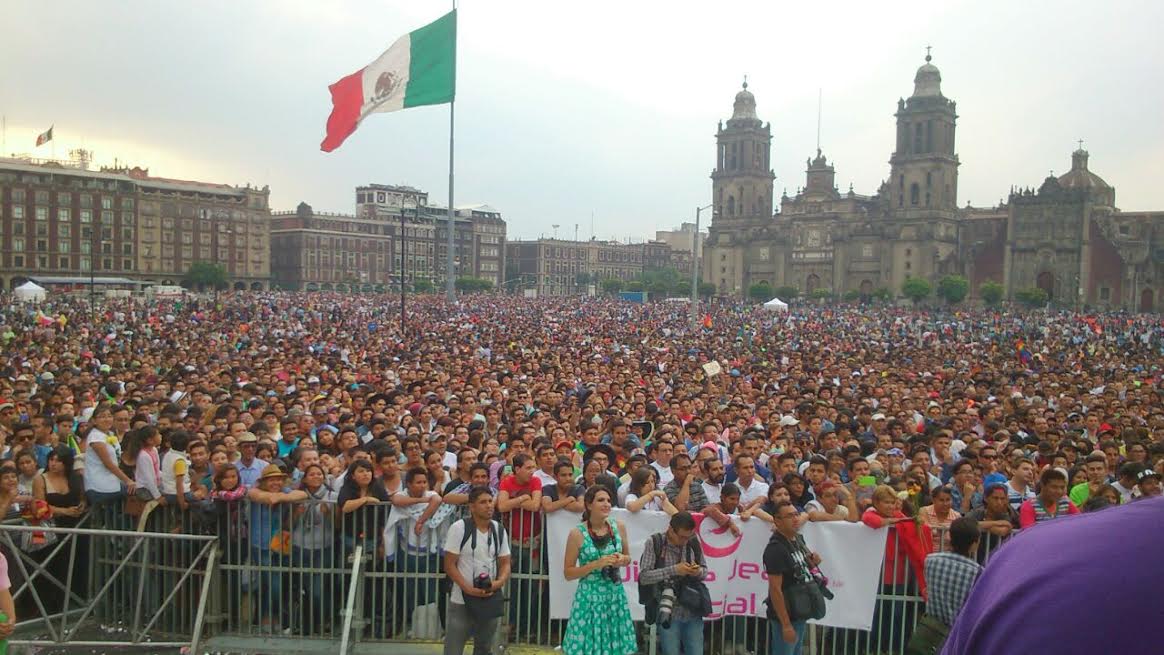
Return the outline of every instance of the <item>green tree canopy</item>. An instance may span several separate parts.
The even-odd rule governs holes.
[[[707,282],[700,282],[698,286],[698,292],[701,297],[710,297],[714,295],[717,290],[714,284]]]
[[[223,289],[227,288],[226,269],[224,265],[205,261],[194,261],[181,280],[187,287]]]
[[[1043,288],[1033,287],[1032,288],[1022,289],[1015,292],[1015,299],[1029,307],[1035,308],[1045,305],[1048,300],[1048,294]]]
[[[1005,293],[1005,289],[1002,284],[991,280],[987,280],[980,285],[978,291],[980,297],[987,306],[997,306],[1001,301]]]
[[[774,292],[770,284],[765,281],[750,285],[748,289],[748,297],[754,300],[766,301],[772,298]]]
[[[600,286],[604,293],[612,294],[617,294],[623,289],[623,283],[620,279],[610,278],[602,281]]]
[[[455,280],[455,288],[459,291],[466,293],[473,293],[493,290],[493,282],[485,279],[474,277],[460,277]]]
[[[882,286],[875,289],[872,293],[873,298],[883,301],[890,301],[893,297],[893,291],[887,286]]]
[[[932,286],[926,279],[911,276],[906,278],[902,285],[902,293],[913,302],[916,304],[927,297],[932,293]]]
[[[946,275],[939,280],[937,291],[937,295],[945,300],[950,304],[956,304],[965,299],[969,292],[969,282],[965,277],[958,275]]]
[[[434,291],[435,286],[429,278],[418,278],[413,281],[413,290],[417,293],[430,293]]]
[[[786,302],[790,301],[799,296],[799,291],[796,287],[788,286],[780,286],[773,289],[774,296]]]

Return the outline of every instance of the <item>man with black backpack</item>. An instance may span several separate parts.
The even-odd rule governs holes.
[[[658,623],[662,655],[679,655],[681,643],[685,655],[703,655],[703,617],[710,613],[710,598],[705,595],[706,587],[702,581],[707,575],[706,562],[699,540],[695,535],[696,524],[690,512],[680,511],[671,517],[668,529],[664,532],[651,535],[645,546],[640,564],[639,581],[639,599],[645,605],[646,623]]]
[[[498,522],[493,520],[494,504],[493,492],[487,487],[481,486],[471,488],[468,494],[469,517],[456,522],[449,527],[444,548],[444,570],[453,583],[447,614],[444,655],[463,655],[465,643],[471,636],[474,642],[473,655],[488,655],[494,652],[495,639],[500,619],[504,612],[504,599],[501,592],[511,573],[510,547],[508,537]]]

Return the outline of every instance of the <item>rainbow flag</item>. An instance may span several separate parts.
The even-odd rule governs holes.
[[[1032,355],[1025,343],[1021,338],[1016,343],[1016,353],[1019,360],[1024,364],[1028,364],[1032,360]]]

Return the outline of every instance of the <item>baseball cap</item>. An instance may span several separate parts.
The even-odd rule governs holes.
[[[872,419],[874,421],[882,420],[886,420],[886,416],[882,413],[875,413],[877,414],[873,414]]]
[[[1150,478],[1154,477],[1159,480],[1163,478],[1160,473],[1153,469],[1148,468],[1140,471],[1137,476],[1137,482],[1140,482]]]
[[[794,417],[790,415],[787,415],[780,418],[779,424],[781,427],[785,427],[794,426],[798,424],[798,420]]]

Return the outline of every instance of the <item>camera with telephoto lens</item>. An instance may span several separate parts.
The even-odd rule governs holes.
[[[657,616],[656,621],[660,628],[666,629],[670,627],[672,619],[672,614],[676,599],[676,593],[673,586],[668,585],[662,588],[659,594]]]
[[[488,591],[492,589],[492,580],[488,573],[481,573],[473,579],[473,587],[477,589]]]

